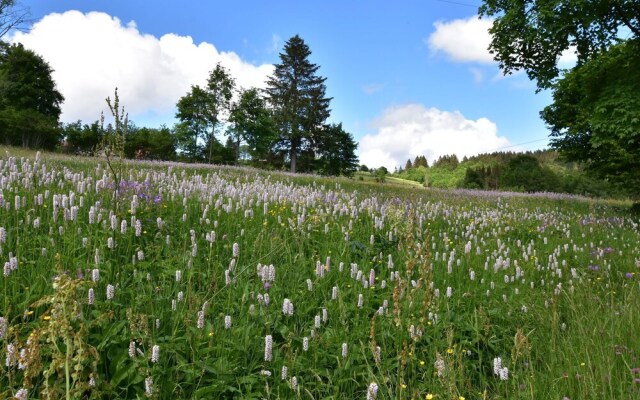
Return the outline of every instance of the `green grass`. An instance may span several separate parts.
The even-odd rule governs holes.
[[[618,202],[464,191],[429,190],[389,178],[383,185],[370,180],[297,176],[240,168],[128,162],[114,165],[124,181],[116,186],[104,160],[43,155],[0,148],[0,265],[7,264],[0,288],[1,345],[0,398],[10,398],[25,388],[31,398],[245,398],[364,399],[372,382],[378,386],[377,399],[423,399],[430,394],[436,399],[640,399],[640,317],[640,255],[638,221],[629,217]],[[509,375],[505,381],[494,375],[493,359],[500,357]],[[258,269],[273,264],[275,278],[258,275]],[[272,358],[265,361],[265,337],[272,337]],[[285,298],[293,303],[293,315],[282,314]],[[108,286],[113,284],[114,298],[107,299]],[[154,345],[160,350],[156,361],[153,357]],[[100,280],[91,280],[96,269]]]

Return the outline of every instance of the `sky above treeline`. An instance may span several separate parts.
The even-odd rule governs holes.
[[[218,62],[230,70],[240,87],[263,87],[288,39],[298,33],[311,49],[310,61],[320,66],[318,74],[327,78],[327,95],[332,97],[330,122],[341,122],[359,143],[358,154],[361,162],[371,167],[385,166],[392,170],[419,155],[425,155],[430,163],[443,154],[455,154],[460,158],[484,152],[544,149],[548,142],[548,132],[537,113],[552,100],[547,92],[535,94],[535,86],[523,72],[504,77],[488,50],[490,19],[478,19],[477,10],[480,2],[474,0],[356,1],[248,1],[218,2],[199,0],[165,1],[78,0],[26,1],[20,3],[30,8],[32,23],[29,31],[12,33],[9,39],[37,52],[51,65],[58,88],[66,98],[61,119],[65,122],[93,122],[107,109],[105,100],[118,87],[121,103],[137,126],[159,127],[162,123],[170,127],[175,123],[175,103],[195,85],[203,85],[209,73]]]

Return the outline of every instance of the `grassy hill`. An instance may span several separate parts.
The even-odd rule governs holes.
[[[454,156],[446,156],[438,160],[430,167],[419,166],[401,170],[389,176],[417,182],[427,187],[442,188],[467,188],[491,190],[521,191],[525,192],[544,191],[574,194],[596,197],[626,197],[624,188],[614,186],[608,182],[588,176],[577,164],[564,162],[556,151],[545,150],[525,153],[505,152],[498,152],[466,158],[459,162]]]

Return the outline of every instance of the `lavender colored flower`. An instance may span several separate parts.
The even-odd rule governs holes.
[[[309,350],[309,339],[308,337],[304,337],[303,340],[303,351],[305,351],[305,352]]]
[[[366,399],[369,400],[376,400],[378,392],[379,389],[377,384],[374,382],[372,382],[368,387]]]
[[[21,388],[21,389],[17,391],[14,397],[14,399],[19,400],[27,400],[28,398],[28,393],[27,389],[23,388]]]
[[[111,284],[109,284],[106,289],[106,296],[107,300],[111,300],[114,298],[115,292],[115,287]]]
[[[239,244],[237,243],[233,243],[232,250],[232,255],[234,258],[238,258],[239,256]]]

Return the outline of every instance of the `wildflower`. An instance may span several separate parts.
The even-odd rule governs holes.
[[[176,282],[180,282],[182,279],[182,271],[180,270],[176,270],[175,275],[175,280]]]
[[[343,358],[346,358],[348,354],[348,347],[347,343],[342,343],[342,349],[341,354]]]
[[[0,317],[0,340],[4,338],[6,334],[7,328],[7,322],[5,318],[4,317]]]
[[[288,375],[288,367],[283,365],[281,371],[281,380],[286,380]]]
[[[238,243],[234,243],[232,247],[232,255],[234,258],[238,258],[239,256],[239,245]]]
[[[28,398],[28,393],[27,389],[23,388],[19,390],[18,390],[15,395],[14,398],[17,400],[27,400]]]
[[[298,385],[297,378],[298,377],[294,376],[291,379],[290,384],[292,389],[295,390],[296,390]]]
[[[224,319],[224,323],[225,329],[230,329],[232,324],[231,316],[227,315],[226,315]]]
[[[130,341],[129,345],[128,354],[130,358],[135,358],[136,354],[136,348],[135,343],[134,341]]]
[[[203,329],[204,327],[204,320],[205,314],[204,316],[204,311],[198,311],[197,326],[198,329]]]
[[[303,351],[308,351],[309,347],[309,339],[308,337],[304,337],[303,340]]]
[[[153,363],[157,363],[159,360],[159,354],[160,350],[159,345],[155,345],[152,347],[151,362]]]
[[[374,382],[370,384],[367,391],[367,400],[374,400],[377,398],[378,390],[378,385]]]
[[[363,306],[363,296],[364,295],[360,294],[358,296],[358,302],[357,304],[358,308],[362,308]]]
[[[136,237],[140,237],[142,233],[142,224],[140,220],[136,218],[135,223],[135,235]]]
[[[150,376],[149,376],[145,378],[145,394],[147,397],[151,397],[153,393],[153,378]]]
[[[272,361],[272,350],[273,342],[272,335],[268,335],[266,336],[265,337],[265,345],[264,360],[267,361]]]
[[[110,300],[114,298],[115,291],[115,287],[113,285],[109,284],[107,287],[106,292],[106,296],[108,300]]]
[[[446,291],[446,295],[448,298],[452,297],[452,289],[451,287],[447,287]]]
[[[332,289],[331,299],[334,300],[336,300],[338,295],[338,287],[336,286],[335,285]]]
[[[499,375],[499,373],[502,367],[502,361],[500,357],[497,357],[493,359],[493,369],[494,375]]]
[[[288,315],[289,316],[293,315],[294,307],[293,308],[293,303],[287,298],[285,298],[283,302],[282,311],[284,315]]]
[[[268,377],[269,377],[273,374],[270,371],[266,370],[261,370],[260,373],[260,375]]]
[[[425,397],[426,400],[430,400],[434,399],[434,395],[430,393],[428,393]]]
[[[100,273],[99,269],[95,268],[94,268],[91,275],[92,277],[92,281],[94,282],[98,282],[100,279]]]
[[[443,377],[445,372],[445,365],[444,361],[438,352],[436,355],[436,360],[434,364],[436,371],[438,377]]]

